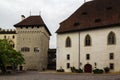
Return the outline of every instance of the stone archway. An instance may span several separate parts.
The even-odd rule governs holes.
[[[90,64],[86,64],[84,67],[84,72],[87,73],[91,73],[92,71],[92,65]]]

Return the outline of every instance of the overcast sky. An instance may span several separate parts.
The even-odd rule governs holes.
[[[56,31],[59,27],[59,23],[63,21],[67,18],[79,8],[84,2],[84,0],[0,0],[0,27],[4,29],[14,29],[13,25],[19,22],[20,20],[21,22],[21,15],[25,15],[25,17],[26,17],[30,16],[30,12],[31,10],[31,15],[37,15],[41,14],[41,16],[43,19],[45,23],[50,31],[52,35],[50,41],[50,48],[56,48],[56,35],[55,33]],[[90,0],[85,0],[88,1]]]

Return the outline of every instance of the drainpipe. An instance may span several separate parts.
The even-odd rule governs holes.
[[[78,34],[78,49],[79,47],[78,52],[78,68],[80,68],[80,31]]]

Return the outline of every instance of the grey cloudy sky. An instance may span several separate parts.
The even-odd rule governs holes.
[[[81,6],[84,2],[84,0],[0,0],[0,27],[4,29],[14,29],[13,25],[17,23],[21,20],[21,15],[25,15],[26,17],[30,16],[30,12],[31,10],[31,15],[39,15],[39,12],[41,12],[41,16],[43,19],[48,28],[52,34],[50,41],[50,48],[55,48],[56,46],[56,36],[55,32],[59,27],[59,23],[66,19],[67,18]],[[86,0],[88,1],[90,0]]]

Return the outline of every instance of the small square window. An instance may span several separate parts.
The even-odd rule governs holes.
[[[35,53],[39,52],[39,48],[37,47],[35,47],[34,50]]]
[[[4,37],[6,40],[6,35]]]
[[[70,68],[70,63],[67,63],[67,68]]]
[[[67,60],[70,60],[70,55],[68,53],[67,58]]]
[[[106,8],[108,10],[112,10],[112,7],[110,6]]]
[[[36,27],[39,28],[39,26]]]
[[[28,26],[26,26],[26,29],[28,29]]]
[[[15,38],[14,34],[13,37],[12,35],[13,39]]]
[[[110,53],[109,56],[110,61],[111,60],[114,59],[114,53]]]
[[[114,70],[114,64],[112,63],[110,63],[110,69],[113,70]]]
[[[87,15],[87,12],[82,12],[82,15]]]
[[[99,18],[97,19],[95,19],[95,23],[101,22],[101,19]]]
[[[90,60],[90,54],[86,54],[86,60]]]
[[[80,24],[79,22],[76,22],[72,25],[77,26],[81,25]]]

